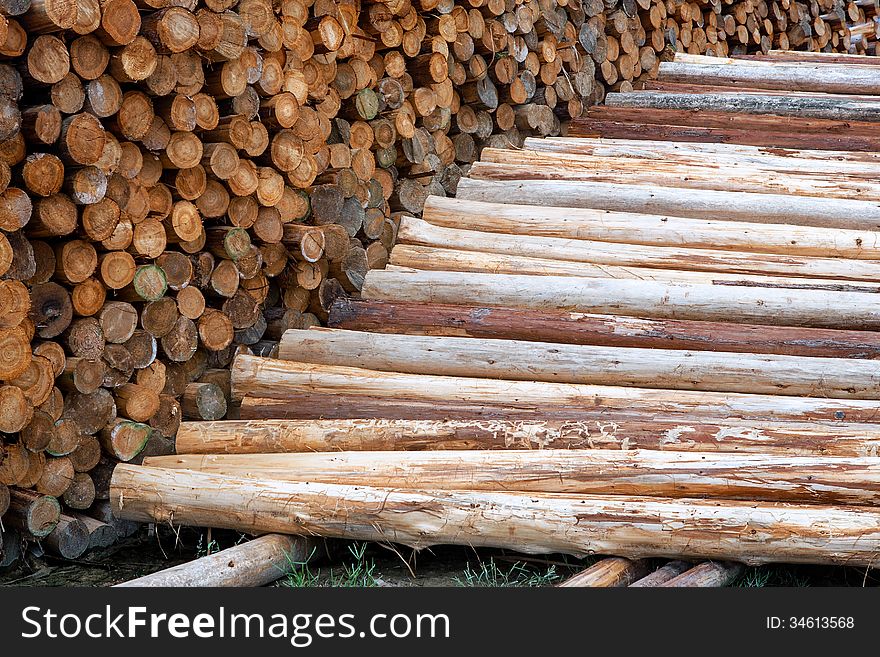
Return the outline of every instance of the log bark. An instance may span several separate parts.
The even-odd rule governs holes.
[[[20,532],[28,537],[38,539],[43,538],[50,534],[60,520],[61,514],[60,506],[54,497],[27,490],[10,489],[10,508],[2,518],[5,525]]]
[[[88,549],[104,548],[114,544],[118,537],[116,530],[110,525],[100,521],[90,516],[79,513],[75,513],[71,515],[84,524],[88,532],[89,538]]]
[[[249,480],[209,474],[121,465],[115,469],[110,500],[119,517],[146,522],[166,522],[252,531],[289,533],[402,543],[418,548],[441,542],[507,548],[529,553],[618,554],[629,559],[659,556],[701,559],[734,559],[749,564],[773,562],[841,564],[867,566],[873,563],[880,540],[878,514],[867,508],[748,503],[614,496],[596,497],[506,493],[403,491],[334,485]],[[284,505],[285,513],[278,516],[279,505]]]
[[[89,546],[89,531],[85,524],[76,518],[62,513],[59,523],[45,538],[43,542],[49,551],[65,559],[73,560],[78,558],[85,553]]]
[[[728,112],[739,112],[838,120],[877,121],[880,117],[880,100],[839,100],[835,98],[802,96],[779,96],[749,92],[692,94],[658,91],[644,91],[635,93],[615,93],[607,94],[606,105],[645,108],[716,111],[721,108]]]
[[[869,68],[827,66],[819,64],[808,65],[798,64],[792,65],[771,63],[767,66],[736,60],[721,60],[715,63],[714,58],[701,58],[685,62],[678,59],[672,62],[661,62],[659,72],[662,79],[674,82],[689,82],[697,79],[702,84],[796,91],[806,91],[841,94],[880,94],[880,87],[873,71]]]
[[[630,584],[628,586],[637,588],[661,586],[670,580],[691,568],[692,564],[684,561],[670,561],[658,569],[653,572]]]
[[[307,563],[316,551],[316,543],[310,538],[296,538],[274,534],[269,534],[213,554],[117,585],[117,587],[255,587],[264,586],[280,578],[291,564]]]

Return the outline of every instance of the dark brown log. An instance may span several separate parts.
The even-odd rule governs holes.
[[[70,487],[65,492],[62,498],[66,506],[73,509],[82,510],[89,508],[94,501],[95,497],[95,488],[94,483],[89,475],[83,472],[77,472]]]
[[[456,306],[452,305],[370,301],[343,298],[335,301],[330,312],[329,325],[336,328],[419,335],[447,335],[611,346],[781,354],[807,356],[853,358],[876,358],[880,347],[872,332],[675,320],[659,320],[579,313]]]
[[[226,397],[218,386],[212,383],[190,383],[186,388],[182,400],[182,409],[184,418],[207,420],[217,420],[225,416],[227,409]]]
[[[89,548],[89,532],[84,523],[74,517],[62,514],[56,527],[45,537],[44,542],[49,551],[65,559],[77,559]]]

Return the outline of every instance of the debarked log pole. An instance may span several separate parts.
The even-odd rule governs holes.
[[[681,451],[753,453],[770,455],[866,457],[880,454],[880,425],[842,423],[755,422],[744,423],[678,420],[647,415],[643,417],[616,417],[611,420],[555,421],[551,420],[413,420],[393,419],[235,420],[182,423],[177,436],[176,447],[179,454],[250,454],[397,450],[600,449],[644,449]]]
[[[437,226],[415,217],[401,217],[398,239],[400,243],[445,249],[450,249],[573,262],[661,269],[723,272],[747,275],[765,275],[875,281],[880,275],[880,264],[875,261],[817,257],[698,248],[688,246],[625,244],[582,239],[496,234],[489,235],[480,231]]]
[[[766,456],[759,454],[708,453],[641,450],[450,450],[414,452],[372,452],[218,455],[178,455],[147,457],[144,466],[200,471],[259,480],[270,479],[391,488],[451,490],[515,491],[593,495],[621,495],[779,501],[830,504],[871,505],[880,501],[880,462],[874,457],[857,458]]]
[[[700,58],[699,62],[661,62],[659,71],[662,78],[668,81],[691,82],[697,79],[703,84],[753,88],[845,94],[880,94],[880,85],[875,72],[869,68],[836,66],[775,63],[769,66],[758,65],[750,61],[722,60],[717,63],[712,63],[713,58]]]
[[[720,108],[727,112],[795,116],[822,119],[873,121],[880,119],[880,99],[840,99],[833,96],[822,96],[774,95],[732,90],[728,93],[691,94],[659,91],[642,91],[635,93],[611,93],[606,98],[606,105],[614,106],[666,109],[679,109],[716,111]]]
[[[862,358],[880,358],[880,334],[872,331],[855,331],[700,321],[651,319],[560,311],[384,301],[369,301],[344,297],[335,300],[330,310],[328,325],[337,328],[382,333],[420,335],[440,335],[627,347],[678,349],[777,354],[817,357]]]
[[[648,560],[631,560],[618,557],[611,557],[599,561],[583,571],[561,582],[557,587],[624,587],[644,576],[648,571]]]
[[[590,240],[617,243],[683,247],[858,259],[880,259],[880,245],[875,243],[876,232],[825,227],[692,218],[633,212],[618,212],[598,209],[527,205],[431,196],[425,202],[424,220],[436,226],[505,234]]]
[[[753,273],[730,273],[737,271],[755,271],[749,261],[756,264],[765,258],[752,259],[751,254],[715,251],[713,256],[705,250],[640,247],[654,253],[636,254],[639,248],[624,248],[621,253],[612,254],[620,245],[604,244],[585,256],[592,260],[618,262],[622,264],[604,264],[530,257],[501,253],[451,249],[400,243],[393,248],[386,271],[420,270],[545,276],[564,276],[588,278],[627,279],[673,284],[679,283],[754,288],[779,288],[789,290],[813,290],[878,294],[880,285],[872,280],[856,280],[798,277],[804,270],[796,260],[782,257],[792,264],[788,272],[782,262],[757,264],[778,269],[781,275],[767,275],[760,271]],[[645,254],[649,257],[641,262],[648,266],[630,266],[624,263],[639,261]],[[477,234],[480,241],[486,240],[485,234]],[[681,269],[666,269],[667,264]],[[693,253],[684,256],[685,250]]]
[[[326,365],[348,366],[380,371],[447,376],[673,389],[845,398],[880,399],[880,374],[872,361],[776,355],[572,345],[554,343],[433,336],[389,335],[339,329],[312,328],[308,330],[295,329],[284,332],[279,347],[278,359]]]
[[[462,178],[457,189],[457,198],[488,202],[595,209],[709,219],[723,218],[728,221],[763,222],[875,231],[880,227],[880,205],[869,201],[775,194],[662,187],[655,185],[643,185],[582,181],[551,181],[545,180],[503,181]]]
[[[504,548],[528,553],[611,554],[629,558],[662,557],[735,560],[751,564],[775,562],[873,566],[880,548],[880,513],[868,508],[684,499],[476,492],[408,491],[326,484],[250,480],[220,475],[119,464],[114,472],[110,498],[116,515],[130,520],[235,529],[246,532],[281,533],[398,543],[420,548],[435,544],[458,544]]]
[[[835,292],[811,289],[758,288],[735,286],[571,277],[429,271],[395,271],[373,270],[368,272],[362,292],[364,298],[372,300],[451,304],[469,303],[479,305],[612,314],[663,319],[702,320],[844,329],[880,329],[880,304],[872,294],[856,292]]]
[[[232,392],[235,399],[250,397],[288,401],[299,395],[348,396],[349,400],[361,398],[364,405],[351,404],[345,417],[360,413],[371,403],[390,405],[397,409],[408,404],[436,405],[437,413],[448,413],[442,406],[490,408],[498,415],[519,410],[528,411],[540,418],[577,419],[583,412],[594,419],[636,413],[711,418],[798,420],[838,420],[873,422],[880,416],[880,402],[871,400],[814,398],[753,394],[651,389],[629,387],[504,380],[382,372],[351,367],[318,365],[239,355],[232,365]],[[301,409],[311,418],[324,417],[325,408],[315,399],[315,405]],[[443,419],[434,413],[417,419]]]
[[[282,577],[292,565],[308,562],[317,549],[315,542],[308,538],[295,538],[271,533],[204,557],[119,584],[116,587],[257,587],[266,585]]]

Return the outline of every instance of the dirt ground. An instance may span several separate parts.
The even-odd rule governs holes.
[[[588,566],[593,560],[580,560],[564,555],[528,556],[496,550],[455,547],[440,547],[415,552],[406,548],[332,541],[326,544],[327,554],[306,564],[293,564],[275,586],[547,586],[552,585]],[[93,551],[74,561],[61,559],[32,550],[25,559],[0,572],[0,586],[110,586],[232,546],[247,538],[235,532],[185,529],[175,532],[163,527],[158,531],[144,527],[138,534],[107,549]],[[850,568],[774,565],[748,569],[734,585],[741,586],[880,586],[880,571]]]

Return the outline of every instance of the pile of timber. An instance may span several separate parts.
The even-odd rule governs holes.
[[[527,141],[523,150],[486,149],[459,185],[457,198],[428,197],[422,218],[403,216],[387,268],[368,272],[360,299],[337,298],[326,327],[285,331],[274,359],[242,354],[233,361],[231,386],[241,420],[182,424],[175,454],[145,458],[143,466],[119,465],[111,486],[112,510],[124,519],[398,543],[419,547],[442,543],[497,547],[528,553],[612,554],[565,585],[726,583],[746,564],[781,562],[872,566],[880,549],[880,376],[874,363],[880,353],[880,215],[872,152],[760,148],[749,145],[570,137]],[[661,69],[660,79],[694,87],[749,80],[757,96],[799,120],[811,102],[871,106],[870,64],[719,62],[687,57]],[[667,93],[664,108],[676,112],[703,98],[702,89]],[[657,91],[617,95],[611,107],[642,107]],[[750,117],[739,90],[714,111]],[[645,558],[677,559],[649,576]]]
[[[115,464],[171,451],[181,418],[215,420],[226,416],[231,400],[228,367],[237,354],[273,355],[283,331],[326,322],[331,303],[338,295],[360,296],[368,269],[385,266],[403,218],[421,213],[427,197],[451,195],[477,158],[509,145],[520,147],[529,135],[558,135],[565,121],[614,92],[643,86],[673,50],[694,54],[735,55],[781,47],[864,52],[872,37],[856,24],[868,23],[873,9],[862,2],[748,2],[497,0],[469,0],[466,7],[448,0],[282,0],[77,0],[1,0],[0,13],[0,391],[0,503],[12,486],[8,527],[27,539],[46,539],[51,549],[65,535],[63,557],[86,546],[87,526],[73,514],[106,507],[109,477]]]

